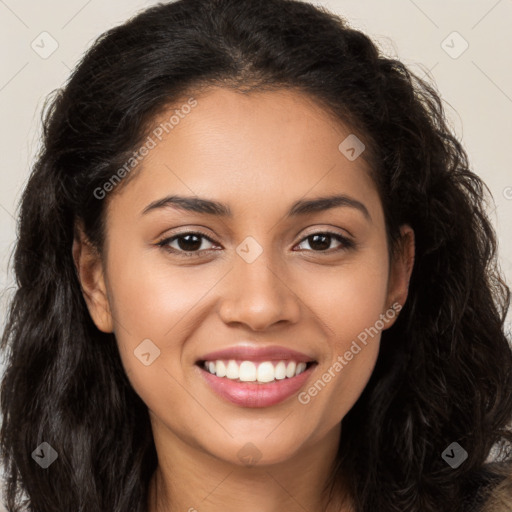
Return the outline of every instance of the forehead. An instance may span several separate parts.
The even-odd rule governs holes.
[[[351,141],[354,136],[348,127],[337,121],[309,96],[289,90],[244,93],[224,88],[213,88],[195,97],[195,107],[184,109],[178,117],[180,103],[155,118],[150,136],[155,143],[142,162],[140,171],[121,193],[139,212],[150,202],[170,192],[212,198],[228,203],[235,203],[231,209],[236,213],[251,207],[257,208],[269,202],[293,202],[304,196],[312,197],[336,192],[356,195],[360,198],[375,196],[376,192],[364,154],[356,159],[347,158],[345,141]]]

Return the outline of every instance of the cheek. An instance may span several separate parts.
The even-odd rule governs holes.
[[[337,353],[346,351],[351,341],[367,328],[374,325],[380,314],[385,312],[388,282],[388,263],[386,258],[378,257],[382,254],[377,251],[368,252],[360,256],[354,257],[346,262],[330,269],[310,267],[309,271],[301,270],[301,297],[315,313],[325,327],[325,332],[330,340],[330,348],[335,349]]]
[[[187,330],[191,321],[199,322],[197,316],[201,306],[201,300],[219,279],[211,273],[199,272],[197,267],[178,267],[166,263],[164,257],[158,258],[143,251],[127,250],[122,253],[114,248],[114,244],[109,252],[108,279],[110,294],[110,301],[114,322],[115,335],[123,364],[127,373],[135,377],[140,376],[143,385],[149,389],[146,379],[152,379],[153,375],[146,375],[149,367],[154,374],[156,367],[167,370],[174,375],[181,375],[181,346],[187,338]],[[145,359],[155,362],[146,367],[140,357],[143,352],[151,355]]]
[[[161,341],[173,331],[188,313],[194,314],[194,308],[219,279],[218,270],[206,271],[197,266],[181,266],[175,262],[167,261],[163,250],[155,248],[141,250],[139,248],[122,254],[115,250],[109,252],[109,287],[111,291],[111,302],[114,320],[119,326],[120,335],[128,332],[131,337],[153,337]]]
[[[133,388],[151,411],[158,411],[157,416],[165,416],[167,411],[173,411],[173,417],[185,418],[190,411],[190,397],[184,384],[183,349],[193,328],[199,324],[198,315],[201,308],[201,300],[218,280],[208,274],[195,272],[197,277],[193,278],[194,268],[179,268],[163,264],[156,265],[148,256],[141,253],[137,256],[117,255],[112,250],[109,277],[109,285],[112,291],[112,300],[116,340],[125,372]],[[180,435],[193,441],[193,429],[189,426]],[[182,428],[182,421],[177,421],[174,427],[176,431]]]
[[[381,330],[381,314],[386,313],[386,305],[388,274],[387,258],[380,258],[369,255],[344,267],[338,267],[332,275],[316,275],[315,286],[310,293],[308,304],[315,305],[315,314],[326,328],[330,343],[325,346],[325,359],[317,369],[317,375],[299,398],[300,403],[307,407],[312,417],[322,417],[322,429],[328,430],[342,419],[358,399],[371,376],[378,355]]]

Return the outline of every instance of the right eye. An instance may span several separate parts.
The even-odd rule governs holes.
[[[170,237],[168,237],[156,243],[166,251],[186,257],[193,257],[198,256],[205,251],[209,251],[213,249],[201,249],[204,240],[206,240],[213,244],[216,244],[211,238],[200,232],[187,232]],[[176,244],[173,246],[170,244]]]

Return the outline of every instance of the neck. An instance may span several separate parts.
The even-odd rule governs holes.
[[[169,443],[159,443],[159,436],[154,437],[159,457],[159,464],[151,479],[148,498],[148,512],[200,512],[206,510],[210,512],[222,512],[243,510],[247,512],[275,512],[284,510],[302,512],[306,510],[313,512],[353,512],[348,495],[343,489],[334,489],[330,500],[328,500],[326,484],[331,478],[341,430],[339,426],[330,432],[319,442],[304,448],[290,459],[276,464],[247,466],[232,463],[216,458],[196,447],[192,447],[175,438]]]

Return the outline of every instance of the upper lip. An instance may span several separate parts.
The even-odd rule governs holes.
[[[292,360],[298,362],[311,362],[316,360],[313,357],[301,352],[281,346],[276,346],[258,347],[247,345],[238,345],[208,353],[198,359],[198,361],[232,360],[247,360],[256,362],[269,361]]]

